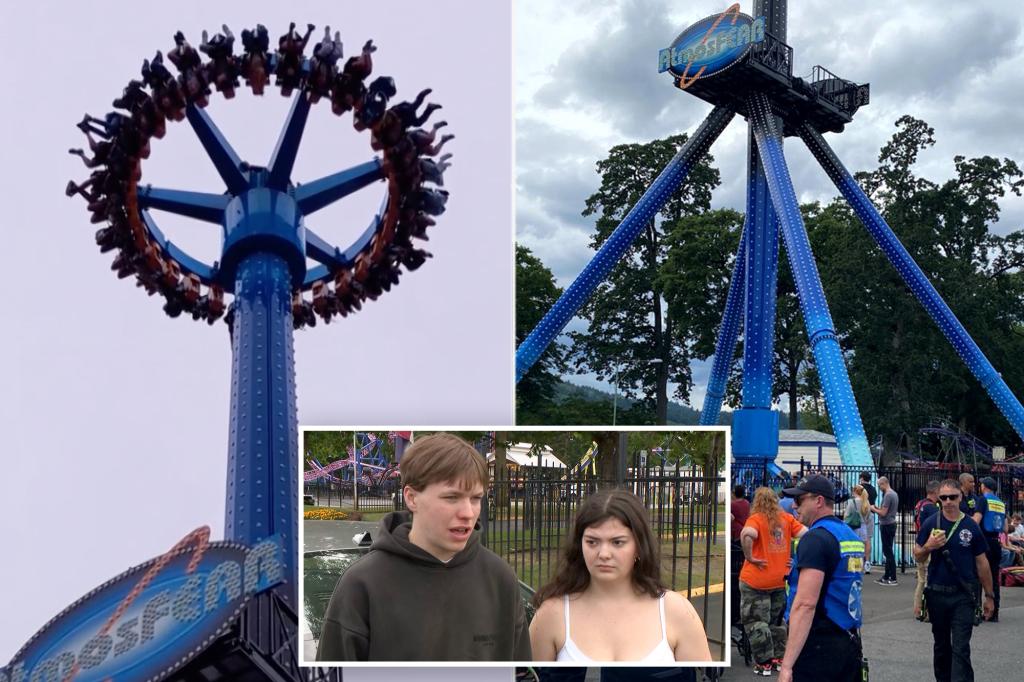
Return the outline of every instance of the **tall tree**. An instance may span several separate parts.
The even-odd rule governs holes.
[[[916,442],[916,430],[936,416],[960,425],[989,442],[1019,444],[1018,438],[845,204],[834,203],[822,211],[830,218],[811,232],[811,240],[820,263],[823,281],[843,347],[847,350],[851,380],[868,434],[882,434],[888,452],[907,437]],[[1013,327],[1024,318],[1024,297],[1020,297],[1020,232],[1003,237],[993,234],[990,227],[999,215],[998,199],[1008,192],[1021,193],[1021,171],[1013,161],[984,157],[977,159],[954,158],[955,178],[940,184],[915,176],[914,169],[919,153],[934,143],[934,131],[923,121],[904,116],[897,123],[897,131],[880,152],[878,169],[857,175],[891,227],[981,348],[1019,396],[1024,386],[1024,368],[1019,361],[1024,343]]]
[[[561,289],[557,287],[552,272],[526,247],[516,245],[516,344],[521,344],[555,302],[561,294]],[[555,340],[545,351],[517,385],[516,394],[517,422],[521,424],[550,423],[548,419],[552,410],[555,387],[566,368],[566,350]]]
[[[658,272],[667,255],[663,240],[663,225],[709,209],[711,190],[720,183],[718,171],[710,166],[712,159],[707,155],[690,173],[682,187],[666,201],[582,311],[589,321],[588,331],[573,333],[573,356],[577,369],[595,372],[599,379],[612,379],[627,397],[635,397],[638,386],[642,401],[653,406],[657,422],[663,424],[667,421],[668,385],[670,380],[680,386],[676,393],[685,400],[691,384],[689,344],[679,342],[675,327],[679,322],[665,306]],[[596,163],[602,186],[587,200],[583,216],[597,215],[596,232],[592,245],[595,249],[602,245],[687,139],[685,134],[643,144],[630,144],[613,147],[606,158]]]

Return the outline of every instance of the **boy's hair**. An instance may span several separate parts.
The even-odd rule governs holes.
[[[401,480],[403,487],[407,485],[420,492],[432,483],[455,483],[466,489],[470,489],[479,482],[485,490],[488,486],[488,472],[486,459],[475,450],[470,444],[458,437],[447,433],[437,433],[417,438],[405,452],[400,463]]]

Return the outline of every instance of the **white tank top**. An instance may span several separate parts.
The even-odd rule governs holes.
[[[665,617],[664,594],[658,599],[662,637],[652,651],[636,662],[648,664],[675,663],[674,652],[668,644]],[[598,662],[584,654],[573,641],[570,634],[569,596],[563,595],[565,628],[565,641],[563,647],[557,652],[556,661],[563,661],[593,663]]]

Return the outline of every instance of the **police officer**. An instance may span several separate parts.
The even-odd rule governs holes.
[[[1000,603],[999,571],[1002,547],[999,534],[1006,531],[1006,509],[1005,504],[996,494],[996,481],[990,477],[981,478],[981,486],[980,490],[985,501],[985,510],[982,517],[981,529],[988,544],[987,558],[991,572],[992,577],[994,600],[994,610],[988,622],[998,622],[999,607]]]
[[[940,485],[939,498],[942,510],[922,523],[913,551],[915,560],[921,562],[930,557],[925,601],[934,639],[933,666],[936,681],[974,681],[970,658],[970,643],[974,622],[976,585],[980,582],[984,590],[984,614],[988,618],[994,607],[990,569],[985,555],[988,549],[981,530],[971,517],[959,509],[962,491],[956,480],[945,480]]]
[[[780,682],[822,679],[822,671],[829,670],[829,679],[838,682],[859,682],[862,678],[862,650],[859,630],[862,621],[861,596],[864,544],[849,527],[833,514],[835,488],[825,476],[811,475],[795,487],[782,490],[784,495],[794,498],[797,518],[810,529],[798,542],[796,558],[789,577],[789,595],[785,616],[789,625],[789,634],[779,678]]]

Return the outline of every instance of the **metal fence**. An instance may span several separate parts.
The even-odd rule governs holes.
[[[375,482],[364,480],[359,483],[357,491],[354,487],[353,481],[321,478],[303,484],[305,504],[326,507],[341,508],[364,512],[390,511],[403,508],[398,479],[391,479]]]
[[[635,452],[619,480],[598,478],[589,472],[575,472],[562,468],[525,466],[509,471],[506,480],[492,481],[482,519],[485,544],[510,564],[523,582],[537,589],[553,577],[563,544],[569,535],[573,518],[582,499],[601,488],[618,487],[631,491],[642,500],[648,512],[653,531],[661,541],[662,575],[666,584],[693,597],[723,592],[725,579],[725,522],[727,518],[718,499],[718,491],[725,478],[707,474],[695,467],[680,468],[670,464],[649,465]],[[714,612],[715,625],[709,627],[709,599],[703,599],[703,618],[710,640],[721,644],[724,637],[724,598],[723,594],[720,619]]]
[[[956,479],[961,473],[971,473],[977,480],[988,475],[996,480],[998,495],[1006,503],[1008,515],[1024,510],[1024,471],[1005,468],[1001,470],[979,471],[964,464],[952,463],[934,464],[926,462],[903,461],[900,465],[877,467],[872,473],[874,480],[884,475],[898,496],[897,531],[894,546],[896,562],[902,573],[915,565],[912,550],[916,537],[914,522],[914,509],[917,503],[926,496],[926,484],[932,480]],[[835,512],[841,516],[863,468],[837,465],[813,466],[802,458],[796,474],[798,478],[813,474],[820,474],[830,478],[836,491]],[[771,472],[764,463],[752,466],[734,465],[732,469],[733,484],[744,484],[749,496],[757,485],[767,485],[777,491],[792,482]],[[884,563],[881,541],[876,521],[869,559],[874,564]],[[876,497],[876,505],[881,502]]]

